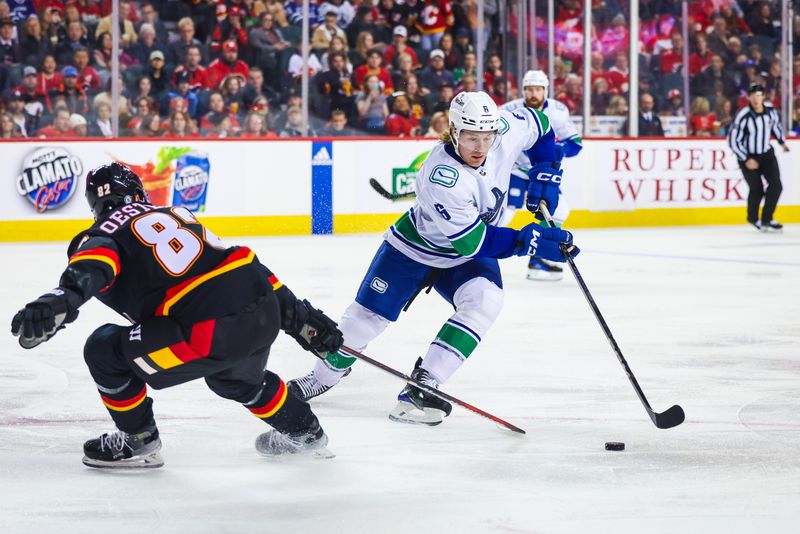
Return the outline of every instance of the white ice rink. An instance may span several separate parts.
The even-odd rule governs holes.
[[[16,309],[54,286],[65,263],[65,244],[5,244],[0,246],[5,274],[0,286],[2,335],[0,343],[0,533],[371,533],[800,533],[800,225],[789,225],[783,235],[762,235],[743,226],[576,231],[579,267],[652,406],[659,412],[676,403],[684,407],[688,420],[676,429],[658,430],[651,424],[570,273],[559,283],[527,282],[522,258],[502,261],[506,292],[504,311],[476,352],[442,389],[527,429],[527,436],[513,435],[458,407],[442,426],[431,428],[400,425],[386,418],[403,383],[361,362],[350,377],[313,404],[337,456],[334,460],[293,459],[270,461],[256,455],[252,441],[266,426],[239,405],[214,396],[201,381],[151,393],[164,446],[165,468],[132,472],[93,470],[81,465],[82,442],[112,428],[81,356],[84,339],[102,322],[125,321],[94,301],[83,308],[78,321],[35,350],[25,352],[7,332]],[[293,291],[337,318],[351,299],[381,238],[372,235],[228,240],[250,245]],[[365,352],[408,373],[451,311],[437,295],[421,295],[409,311]],[[273,349],[269,366],[287,380],[307,371],[314,359],[283,335]],[[605,441],[625,441],[625,452],[605,452]]]

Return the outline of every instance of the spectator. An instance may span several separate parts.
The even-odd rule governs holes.
[[[672,46],[670,50],[663,51],[660,56],[659,69],[662,74],[673,73],[679,73],[682,66],[683,60],[683,36],[679,33],[676,32],[672,34],[671,39]]]
[[[438,92],[439,88],[445,83],[450,85],[455,86],[455,79],[452,72],[445,69],[444,54],[440,49],[432,50],[429,56],[429,65],[420,71],[419,76],[420,85],[432,92]]]
[[[56,7],[44,7],[39,10],[39,17],[42,27],[42,31],[45,37],[49,40],[51,49],[55,50],[58,43],[66,40],[66,29],[62,22],[62,12],[60,8]]]
[[[325,14],[323,23],[314,30],[312,37],[311,48],[315,53],[319,53],[328,48],[331,40],[334,36],[338,36],[346,40],[347,38],[345,33],[337,24],[337,15],[335,11],[330,11]]]
[[[374,48],[378,49],[380,54],[380,48],[375,45],[374,39],[372,34],[368,32],[362,32],[358,34],[355,48],[348,52],[348,57],[352,65],[354,70],[360,67],[366,63],[370,51]]]
[[[167,129],[162,137],[171,139],[192,137],[196,135],[197,131],[196,125],[186,111],[182,110],[176,110],[171,113],[167,123]]]
[[[690,135],[701,137],[706,137],[714,135],[719,132],[719,124],[716,120],[715,114],[711,112],[710,104],[708,99],[702,96],[698,96],[693,99],[691,105]]]
[[[288,121],[288,108],[297,107],[301,107],[302,103],[302,98],[290,98],[287,104],[287,112],[274,112],[271,108],[268,99],[263,96],[259,96],[248,109],[249,112],[258,114],[264,119],[267,129],[275,132],[281,129]]]
[[[628,106],[627,101],[624,96],[616,95],[611,97],[609,104],[606,110],[606,115],[615,116],[627,116],[628,112]]]
[[[695,50],[691,55],[689,59],[689,72],[690,76],[694,76],[698,74],[709,65],[714,54],[708,47],[707,42],[707,37],[703,34],[697,34],[695,37]]]
[[[610,58],[615,57],[620,54],[628,54],[629,32],[625,16],[621,12],[612,18],[611,24],[606,29],[602,31],[599,37],[599,43],[605,58]]]
[[[395,61],[399,54],[404,53],[412,57],[412,67],[418,67],[419,63],[415,50],[407,45],[407,30],[405,26],[396,26],[393,31],[393,37],[392,44],[385,49],[383,56],[384,63],[388,66],[398,67]]]
[[[66,39],[62,41],[56,46],[55,53],[56,59],[58,64],[67,64],[71,63],[76,49],[88,47],[88,41],[85,35],[86,30],[82,23],[73,21],[68,23],[66,27]]]
[[[236,42],[239,48],[243,50],[247,50],[248,44],[248,35],[242,24],[242,10],[236,6],[232,6],[228,11],[227,17],[218,23],[213,32],[211,40],[211,48],[212,54],[216,55],[221,51],[223,43],[231,41]]]
[[[400,53],[396,59],[397,65],[397,69],[393,70],[391,74],[394,87],[399,87],[407,76],[414,75],[415,71],[413,67],[413,59],[408,53]]]
[[[15,23],[20,23],[32,15],[35,15],[34,6],[31,0],[16,0],[8,7],[12,8],[9,14]]]
[[[205,137],[212,138],[227,138],[234,137],[236,132],[232,129],[231,121],[229,117],[225,115],[216,115],[211,118],[210,122],[212,129],[205,132]]]
[[[134,100],[139,97],[148,97],[155,102],[155,96],[153,92],[152,80],[147,75],[143,75],[138,81],[137,86],[137,91],[134,95]]]
[[[716,15],[713,20],[713,27],[712,31],[708,33],[707,43],[710,50],[714,53],[722,57],[725,63],[729,63],[731,58],[729,57],[728,46],[728,40],[730,37],[730,33],[725,18],[719,15]]]
[[[78,84],[78,72],[76,68],[72,66],[67,66],[62,71],[63,84],[54,93],[50,93],[52,98],[59,96],[63,97],[66,103],[66,106],[71,113],[87,114],[88,110],[88,100],[87,95],[82,86]]]
[[[16,38],[14,38],[13,33],[15,28],[12,19],[5,18],[0,21],[0,64],[6,65],[17,64],[22,61],[22,51]]]
[[[764,56],[761,47],[757,43],[753,43],[749,45],[748,50],[749,57],[755,61],[756,65],[756,69],[759,73],[768,71],[770,65],[770,61]]]
[[[0,116],[0,138],[6,139],[19,138],[23,137],[20,127],[15,121],[11,113],[3,112]]]
[[[655,101],[652,95],[648,93],[641,93],[639,100],[638,127],[638,135],[641,137],[664,137],[664,130],[660,119],[654,110]],[[629,127],[628,119],[626,119],[621,130],[631,135]]]
[[[109,79],[112,66],[112,54],[113,46],[111,33],[103,33],[99,37],[93,52],[94,63],[97,67],[98,73],[103,79],[103,83]],[[127,67],[137,64],[139,62],[123,50],[123,49],[119,49],[119,56],[120,71],[124,72]]]
[[[321,136],[328,137],[349,137],[357,135],[351,128],[347,126],[348,122],[345,112],[341,110],[333,110],[330,119],[320,133]]]
[[[717,135],[727,136],[733,119],[733,108],[731,100],[723,97],[716,98],[715,109],[716,122],[719,122]]]
[[[167,91],[169,87],[169,77],[165,68],[165,60],[163,52],[156,50],[150,53],[149,63],[145,71],[146,76],[150,79],[152,96],[158,97]]]
[[[303,131],[302,110],[298,107],[292,107],[287,110],[287,121],[280,133],[280,137],[302,137],[305,135]],[[307,135],[313,137],[316,133],[310,130]]]
[[[713,98],[716,86],[719,82],[723,90],[723,93],[726,98],[735,98],[736,85],[731,74],[725,70],[723,60],[720,55],[716,54],[712,58],[710,65],[699,74],[691,79],[692,93],[699,96],[703,96],[707,98]]]
[[[619,53],[615,58],[615,62],[606,75],[606,79],[609,81],[609,91],[616,94],[627,93],[629,89],[629,65],[627,53]]]
[[[144,117],[133,134],[138,137],[144,137],[149,138],[161,136],[161,119],[158,113],[151,113]]]
[[[182,71],[177,74],[175,79],[176,83],[176,90],[167,92],[164,96],[164,101],[161,103],[163,108],[171,108],[171,101],[177,98],[183,98],[186,102],[186,110],[192,119],[197,118],[198,110],[198,97],[195,91],[192,90],[189,73],[186,71]]]
[[[91,26],[95,26],[99,23],[101,16],[101,8],[98,1],[90,0],[75,0],[74,4],[78,11],[81,21],[85,24]],[[108,9],[110,12],[110,5]]]
[[[317,113],[323,118],[328,119],[333,109],[340,109],[346,112],[351,118],[354,114],[354,97],[351,76],[346,67],[346,55],[341,52],[335,52],[330,55],[331,69],[318,74],[315,79],[315,84],[320,97]]]
[[[289,24],[285,8],[280,0],[266,0],[264,3],[267,12],[273,15],[274,20],[277,27],[284,28],[288,26]]]
[[[772,9],[770,3],[766,1],[762,1],[758,6],[751,14],[749,22],[749,26],[753,34],[771,39],[777,42],[780,38],[779,25],[773,20]]]
[[[222,47],[222,55],[211,63],[207,70],[209,86],[213,88],[219,87],[221,82],[230,74],[240,74],[243,79],[247,79],[249,72],[249,66],[243,61],[238,58],[238,44],[234,41],[226,41]]]
[[[674,116],[685,116],[685,112],[683,104],[683,97],[679,89],[671,89],[667,95],[667,100],[662,113],[663,114]]]
[[[14,90],[9,94],[8,101],[8,111],[14,122],[18,127],[23,138],[32,137],[38,128],[40,115],[29,113],[26,107],[23,94],[19,90]]]
[[[452,0],[420,0],[420,16],[416,18],[415,26],[421,35],[420,46],[425,51],[431,50],[439,41],[441,37],[448,28],[452,27],[453,21],[453,17],[451,5]]]
[[[461,80],[461,82],[456,91],[455,94],[462,92],[473,92],[477,90],[477,77],[469,74],[465,74]]]
[[[433,112],[449,112],[450,104],[454,96],[455,90],[453,85],[446,82],[440,86],[438,93],[438,98],[432,107]],[[501,79],[496,79],[495,84],[505,83],[505,81]]]
[[[192,45],[187,48],[186,53],[186,63],[178,66],[173,73],[173,84],[177,85],[178,76],[182,73],[187,73],[189,84],[191,90],[196,92],[204,89],[213,88],[210,83],[207,69],[201,65],[202,55],[199,47]]]
[[[592,87],[591,100],[591,113],[595,115],[603,115],[608,106],[610,99],[612,95],[609,92],[608,82],[605,77],[599,77],[594,80]]]
[[[46,102],[46,95],[38,89],[38,75],[36,69],[31,66],[25,66],[22,72],[23,75],[21,85],[14,89],[22,94],[27,109],[34,114],[40,113],[44,110],[44,106]]]
[[[487,92],[491,99],[495,102],[498,107],[503,105],[508,100],[514,99],[508,93],[508,87],[507,82],[503,77],[494,78],[494,84]],[[445,109],[440,109],[438,105],[433,109],[436,111],[445,111]]]
[[[77,22],[83,25],[80,10],[75,2],[68,2],[64,7],[64,22],[68,25],[73,22]]]
[[[156,40],[161,44],[163,44],[163,40],[167,40],[168,32],[164,24],[159,19],[159,14],[152,3],[145,2],[140,5],[140,13],[141,19],[138,25],[139,35],[140,40],[142,37],[142,27],[148,25],[154,32],[156,36]],[[141,62],[146,64],[147,54]]]
[[[484,73],[484,86],[488,88],[494,87],[495,78],[505,78],[509,83],[512,88],[514,87],[513,76],[509,73],[503,71],[502,64],[502,60],[499,54],[493,53],[488,56],[487,66]]]
[[[192,19],[188,17],[184,17],[178,21],[178,40],[170,44],[168,50],[168,55],[170,59],[170,63],[174,65],[186,63],[186,55],[187,51],[190,46],[195,46],[199,47],[202,57],[202,64],[208,64],[208,58],[207,52],[201,41],[195,38],[195,25]]]
[[[329,48],[321,55],[320,62],[322,66],[322,70],[329,70],[329,54],[336,52],[341,52],[345,54],[345,61],[349,72],[352,72],[352,66],[347,59],[347,44],[345,40],[339,37],[334,37],[331,41]]]
[[[277,137],[274,131],[267,130],[266,123],[262,115],[255,113],[249,113],[245,120],[243,129],[239,135],[242,138],[260,138],[264,137],[271,138]]]
[[[439,48],[445,53],[445,68],[448,70],[453,71],[462,64],[462,56],[454,46],[454,41],[452,35],[446,31],[442,36],[439,42]]]
[[[381,66],[382,58],[382,54],[377,48],[373,48],[368,53],[366,63],[355,69],[353,79],[357,86],[362,87],[365,81],[368,76],[376,76],[381,84],[381,90],[386,94],[390,94],[395,90],[389,73],[385,68]]]
[[[373,36],[378,34],[381,30],[375,22],[375,18],[373,13],[373,9],[371,5],[362,5],[358,7],[353,22],[344,29],[347,38],[347,42],[354,46],[356,44],[360,33],[366,32]]]
[[[94,68],[89,65],[89,50],[83,46],[74,50],[72,63],[78,71],[78,83],[85,91],[89,92],[99,90],[101,86],[100,76]]]
[[[113,136],[111,121],[112,110],[109,103],[101,101],[102,102],[95,102],[94,109],[94,118],[88,126],[88,135],[91,137],[102,137],[109,138]]]
[[[418,77],[413,73],[404,78],[398,87],[405,93],[411,107],[411,113],[420,121],[430,113],[430,108],[429,101],[427,97],[428,92],[422,89],[419,84]]]
[[[22,58],[22,63],[40,65],[45,55],[50,54],[51,45],[48,38],[43,34],[41,25],[39,19],[36,15],[31,15],[24,21],[24,28],[20,42]]]
[[[477,57],[475,52],[470,51],[465,53],[464,52],[462,66],[456,68],[453,72],[454,78],[457,84],[460,84],[464,76],[467,75],[477,78]]]
[[[251,47],[254,53],[254,64],[273,76],[277,75],[277,70],[281,68],[285,63],[284,58],[291,45],[283,36],[282,32],[276,26],[274,22],[274,16],[269,12],[265,12],[261,14],[259,26],[251,30],[249,38]]]
[[[151,98],[147,96],[140,96],[134,100],[134,116],[127,122],[126,128],[132,131],[139,129],[140,126],[145,117],[154,112],[154,104]]]
[[[288,68],[288,72],[294,84],[298,84],[302,75],[303,63],[303,59],[298,50],[294,48],[293,53],[289,60]],[[312,79],[317,73],[322,71],[322,66],[315,54],[310,54],[308,58],[308,62],[307,66],[309,79]]]
[[[457,52],[461,54],[462,57],[465,57],[467,53],[475,53],[475,48],[470,42],[470,33],[468,27],[459,27],[456,29],[455,40],[455,44],[454,46]]]
[[[555,94],[555,98],[565,105],[569,110],[570,114],[580,113],[583,103],[582,86],[582,82],[581,78],[574,74],[569,73],[566,78],[563,87],[559,88]],[[609,100],[609,106],[610,106],[616,95]],[[623,102],[626,99],[622,98]]]
[[[369,74],[365,78],[361,87],[361,91],[356,95],[356,105],[360,124],[371,134],[379,134],[381,135],[385,133],[385,123],[389,113],[387,103],[387,99],[381,87],[381,81],[377,75],[373,74]]]
[[[72,130],[75,137],[87,137],[88,133],[88,127],[86,119],[82,115],[75,113],[70,115],[69,121],[69,125]]]
[[[123,0],[119,2],[119,19],[121,28],[120,29],[120,48],[127,48],[137,42],[137,35],[133,23],[129,19],[132,7],[129,1]],[[106,32],[110,34],[112,30],[112,17],[110,13],[109,15],[100,19],[95,32],[95,37],[98,38],[102,33]]]
[[[226,108],[233,113],[244,114],[245,108],[243,101],[244,91],[244,77],[239,74],[231,74],[225,77],[220,87],[220,91],[224,99]]]
[[[744,35],[751,36],[753,33],[747,22],[739,15],[743,15],[741,8],[737,5],[735,11],[732,3],[728,2],[724,2],[719,7],[719,15],[725,18],[727,27],[731,30],[732,34],[737,35]]]
[[[395,93],[392,104],[392,112],[387,118],[385,124],[385,132],[387,136],[406,137],[416,137],[421,135],[421,130],[419,120],[411,112],[410,104],[407,97],[403,92]]]
[[[69,124],[70,114],[68,108],[60,107],[55,110],[52,124],[39,130],[37,136],[41,138],[61,138],[70,137],[74,134]]]
[[[141,65],[146,65],[149,61],[150,56],[152,52],[157,50],[165,54],[166,51],[164,47],[158,40],[158,35],[152,24],[146,22],[141,25],[139,29],[139,38],[136,43],[127,49],[127,53]]]
[[[378,7],[378,16],[376,20],[376,24],[383,29],[383,34],[390,35],[394,27],[414,21],[419,10],[419,3],[414,1],[402,4],[391,0],[380,0]]]
[[[243,91],[242,99],[245,107],[249,109],[258,96],[263,96],[272,101],[279,101],[279,94],[272,88],[265,85],[264,74],[262,70],[258,67],[252,67],[249,72],[248,77],[248,82]]]
[[[446,113],[442,112],[437,112],[432,115],[430,122],[430,125],[424,137],[431,138],[440,138],[444,133],[448,131],[448,118]]]
[[[37,77],[37,91],[41,94],[47,95],[52,91],[57,90],[62,81],[62,74],[56,70],[56,64],[54,56],[47,54],[42,61],[42,68]]]
[[[339,27],[344,28],[351,24],[355,16],[355,9],[349,1],[341,0],[325,0],[320,3],[319,14],[326,17],[328,13],[336,13],[336,21]]]
[[[224,98],[221,92],[215,91],[210,94],[208,103],[209,111],[201,120],[200,125],[201,130],[209,130],[213,129],[215,124],[220,116],[227,116],[230,120],[231,126],[236,133],[241,128],[235,115],[226,110]]]

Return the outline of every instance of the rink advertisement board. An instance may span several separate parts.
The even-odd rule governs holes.
[[[123,140],[116,141],[2,142],[0,181],[7,194],[1,196],[0,240],[64,240],[89,224],[90,214],[83,197],[87,170],[112,160],[127,164],[141,176],[154,204],[186,206],[210,223],[217,233],[225,235],[267,235],[382,231],[413,204],[413,200],[391,200],[391,195],[413,195],[418,172],[436,139],[399,140],[384,139],[175,141]],[[748,190],[737,164],[723,139],[678,139],[660,140],[587,139],[579,156],[564,161],[563,197],[571,204],[570,227],[742,223]],[[781,167],[784,188],[777,215],[784,222],[800,222],[800,143],[791,139],[792,153],[775,150]],[[531,218],[520,211],[512,224],[519,226]]]

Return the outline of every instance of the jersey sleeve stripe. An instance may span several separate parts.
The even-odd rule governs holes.
[[[524,109],[527,109],[533,117],[538,130],[538,137],[542,137],[543,133],[543,129],[539,119],[537,115],[533,109],[527,107]]]
[[[477,253],[480,249],[486,236],[486,225],[480,220],[478,225],[474,227],[471,231],[459,238],[451,241],[456,251],[461,255],[466,257],[470,257]]]
[[[170,310],[177,302],[206,281],[253,262],[255,258],[255,253],[246,247],[242,247],[234,252],[214,269],[208,272],[188,280],[168,290],[165,298],[156,310],[156,316],[168,316]]]
[[[460,230],[456,233],[445,237],[451,241],[458,238],[462,235],[470,231],[482,221],[478,216],[476,220],[466,227]]]
[[[273,274],[271,274],[268,278],[269,283],[272,285],[273,291],[277,291],[279,288],[283,286],[282,282],[280,282],[278,278]]]
[[[115,277],[119,275],[121,268],[118,255],[114,250],[102,247],[98,247],[75,253],[69,260],[70,264],[80,261],[98,261],[107,264],[112,270]]]

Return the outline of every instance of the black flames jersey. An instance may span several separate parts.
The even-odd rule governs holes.
[[[180,207],[166,208],[140,203],[131,203],[114,210],[74,238],[68,250],[69,266],[62,277],[61,286],[100,288],[94,295],[84,295],[85,300],[93,296],[135,323],[156,316],[173,316],[187,322],[198,322],[236,312],[281,284],[267,268],[260,264],[253,251],[245,247],[227,246],[192,215],[187,209]],[[90,285],[80,278],[93,277]]]

